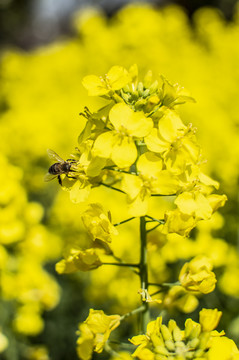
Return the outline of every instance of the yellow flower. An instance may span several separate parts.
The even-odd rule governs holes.
[[[94,249],[88,249],[83,251],[79,250],[72,251],[72,254],[67,257],[67,259],[63,259],[56,264],[56,270],[59,274],[66,273],[72,273],[78,271],[88,271],[93,270],[97,268],[102,265],[102,263],[99,258],[99,257]]]
[[[102,96],[107,94],[112,91],[119,90],[129,83],[131,79],[126,69],[120,66],[113,66],[105,76],[104,78],[93,75],[91,75],[84,77],[83,82],[82,80],[83,85],[88,91],[88,95],[91,96]]]
[[[201,192],[197,191],[193,191],[191,192],[184,192],[177,197],[175,201],[175,203],[178,207],[180,211],[184,214],[191,216],[193,216],[197,219],[209,219],[211,216],[213,211],[207,199]]]
[[[168,195],[173,194],[179,189],[179,184],[177,180],[174,175],[167,170],[162,170],[163,166],[162,159],[156,155],[150,152],[147,152],[139,157],[137,164],[137,169],[139,173],[139,176],[132,175],[126,174],[123,179],[122,184],[122,189],[127,193],[128,197],[128,201],[130,208],[129,213],[135,216],[142,216],[146,214],[148,209],[148,204],[151,194],[157,194]]]
[[[190,216],[191,215],[184,214],[177,209],[171,211],[167,211],[165,214],[165,223],[162,227],[161,230],[163,234],[174,233],[176,233],[182,236],[187,236],[190,232],[197,224],[197,222],[194,217]]]
[[[159,119],[158,126],[158,131],[155,127],[145,139],[145,142],[149,150],[158,153],[160,153],[164,160],[166,167],[170,170],[178,174],[182,173],[186,169],[187,164],[196,163],[200,153],[200,149],[195,140],[194,132],[191,127],[192,126],[187,127],[183,124],[178,114],[174,111],[169,109],[164,109],[163,116]]]
[[[118,167],[123,168],[131,166],[135,161],[137,157],[137,149],[135,143],[135,139],[140,139],[149,134],[149,133],[153,127],[153,123],[150,118],[146,118],[143,112],[134,112],[130,107],[122,103],[114,105],[109,114],[110,121],[113,126],[113,130],[102,133],[104,134],[99,135],[94,144],[93,151],[93,155],[112,160]]]
[[[215,274],[211,271],[213,266],[209,259],[202,255],[198,255],[188,263],[185,263],[180,272],[179,276],[179,280],[181,284],[186,290],[200,292],[206,294],[211,292],[215,289],[216,279]]]
[[[113,226],[111,222],[110,214],[108,211],[108,213],[103,209],[102,205],[95,203],[89,205],[87,209],[83,212],[82,217],[83,222],[87,230],[90,234],[91,235],[93,240],[98,239],[99,239],[105,242],[111,242],[112,238],[112,235],[118,235],[118,233],[117,229]]]
[[[77,353],[80,359],[85,360],[89,360],[94,350],[97,354],[102,352],[105,344],[109,337],[112,331],[119,326],[120,322],[120,316],[116,315],[106,316],[102,310],[96,310],[90,309],[89,315],[83,324],[79,324],[79,337],[77,341]]]

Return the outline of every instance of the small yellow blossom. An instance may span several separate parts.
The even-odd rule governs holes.
[[[139,157],[137,164],[137,169],[139,173],[139,176],[132,175],[126,174],[123,179],[122,184],[122,189],[127,193],[128,197],[128,201],[130,209],[129,211],[131,215],[138,216],[142,216],[146,214],[148,209],[148,204],[151,194],[155,194],[168,195],[173,194],[177,191],[179,187],[179,183],[177,179],[167,170],[163,170],[163,163],[161,158],[151,152],[147,152]]]
[[[66,259],[63,259],[56,264],[56,270],[59,274],[66,273],[72,273],[78,271],[88,271],[93,270],[97,268],[102,265],[102,263],[99,258],[97,254],[95,249],[88,249],[83,251],[79,250],[72,251],[72,255],[71,253]]]
[[[189,291],[193,291],[200,292],[206,294],[211,292],[215,289],[216,279],[215,275],[212,271],[213,266],[211,262],[206,256],[198,255],[188,263],[185,263],[180,272],[179,276],[179,280],[184,288]]]
[[[108,243],[111,242],[113,234],[114,235],[118,235],[118,233],[117,229],[113,226],[111,222],[110,213],[107,213],[103,208],[103,206],[97,203],[91,203],[93,204],[89,204],[88,208],[83,212],[82,216],[82,220],[84,224],[84,225],[91,236],[93,240],[98,239]]]
[[[111,91],[119,90],[129,83],[131,79],[126,69],[120,66],[113,66],[104,77],[100,77],[93,75],[85,76],[82,82],[84,87],[88,90],[88,95],[91,96],[102,96],[107,94]]]
[[[135,161],[137,157],[137,149],[134,140],[142,138],[149,134],[153,126],[153,122],[150,118],[146,118],[143,112],[134,112],[130,107],[122,103],[114,105],[109,114],[110,121],[114,128],[110,131],[105,132],[98,136],[94,144],[93,151],[94,156],[97,156],[108,159],[110,158],[118,167],[123,168],[131,166]]]
[[[102,310],[96,310],[90,309],[89,315],[83,323],[79,325],[79,337],[77,341],[77,351],[78,357],[82,360],[87,360],[91,359],[91,356],[94,351],[98,353],[102,352],[105,344],[109,337],[112,331],[119,326],[120,322],[120,316],[116,315],[106,316]]]
[[[164,160],[166,167],[173,172],[179,174],[186,170],[186,165],[197,162],[200,154],[200,149],[195,140],[194,132],[191,127],[192,126],[187,127],[183,124],[178,114],[174,111],[169,109],[164,109],[163,116],[159,119],[158,126],[158,131],[155,127],[150,134],[145,138],[145,142],[149,150],[160,153]]]

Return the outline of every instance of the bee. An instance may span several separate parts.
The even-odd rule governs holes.
[[[64,160],[56,153],[53,150],[49,149],[47,151],[48,155],[52,160],[57,161],[57,162],[50,166],[47,173],[44,178],[44,181],[50,181],[57,177],[58,179],[59,184],[62,185],[62,182],[61,175],[65,174],[68,178],[76,178],[73,176],[69,176],[69,173],[74,172],[76,170],[72,169],[72,165],[77,161],[73,159]]]

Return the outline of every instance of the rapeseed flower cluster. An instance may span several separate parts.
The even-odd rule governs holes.
[[[146,329],[146,319],[149,315],[148,303],[153,303],[170,309],[170,302],[177,303],[181,299],[181,310],[188,312],[192,311],[199,305],[195,294],[206,294],[214,291],[216,280],[211,260],[205,256],[199,255],[183,266],[179,275],[179,281],[174,283],[152,283],[148,281],[149,272],[146,254],[147,250],[147,233],[157,229],[164,236],[173,232],[176,236],[188,235],[200,220],[209,220],[215,211],[226,202],[226,196],[212,193],[214,187],[218,189],[219,184],[201,172],[201,150],[195,138],[195,131],[191,134],[192,124],[188,126],[187,130],[175,108],[178,105],[192,99],[179,85],[172,85],[162,77],[157,80],[152,80],[152,74],[148,73],[145,78],[146,85],[138,80],[138,70],[136,64],[127,71],[124,67],[114,66],[104,77],[88,76],[82,81],[90,95],[104,97],[107,101],[106,105],[97,112],[92,113],[87,107],[82,115],[86,118],[85,127],[79,137],[69,172],[60,174],[62,188],[69,193],[74,202],[82,203],[86,200],[82,195],[82,190],[91,184],[90,192],[93,188],[102,186],[126,196],[128,205],[128,213],[131,217],[113,225],[110,211],[105,210],[100,203],[88,203],[86,209],[82,211],[82,221],[90,236],[87,249],[69,247],[64,259],[55,266],[58,273],[69,273],[77,271],[90,271],[104,265],[112,265],[131,268],[140,278],[141,288],[137,291],[141,298],[142,306],[125,315],[108,316],[101,311],[91,309],[89,316],[79,327],[79,337],[77,341],[77,352],[80,359],[91,360],[93,351],[100,353],[104,349],[111,352],[109,338],[111,331],[118,327],[124,318],[141,311],[143,315],[142,330]],[[173,319],[167,328],[162,322],[161,317],[147,325],[147,334],[134,336],[131,343],[139,346],[132,356],[140,359],[195,358],[205,358],[211,350],[210,341],[210,332],[217,326],[221,313],[205,309],[201,314],[201,324],[193,325],[192,319],[187,319],[188,336],[184,336]],[[111,243],[119,233],[115,227],[133,220],[140,217],[140,262],[129,263],[115,255]],[[151,196],[161,197],[170,195],[174,197],[175,210],[180,218],[180,222],[174,221],[174,228],[170,228],[168,220],[170,216],[167,211],[162,219],[149,216]],[[77,185],[82,178],[82,158],[85,166],[84,171],[87,181]],[[157,286],[162,289],[150,295],[149,285]],[[154,338],[161,331],[164,335],[151,341],[151,333]],[[153,300],[153,296],[161,292],[165,295]],[[118,262],[106,262],[109,257]],[[195,328],[195,336],[191,337],[191,330]],[[120,284],[118,276],[115,281]],[[152,222],[154,226],[149,227]]]

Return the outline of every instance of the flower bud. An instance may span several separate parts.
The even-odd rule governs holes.
[[[166,348],[170,351],[175,351],[175,343],[171,340],[166,340],[165,343]]]
[[[165,341],[170,340],[172,340],[172,335],[170,331],[167,326],[163,324],[161,327],[161,333],[163,337],[163,338]]]
[[[158,88],[158,81],[157,80],[155,81],[151,84],[149,88],[150,92],[150,94],[155,93]]]
[[[168,356],[169,354],[168,350],[163,346],[157,346],[156,348],[155,346],[155,351],[156,353],[161,355]]]
[[[144,87],[142,82],[139,82],[138,85],[137,89],[140,96],[142,96],[143,95]]]

